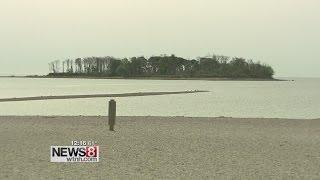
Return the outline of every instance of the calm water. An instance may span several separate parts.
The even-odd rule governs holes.
[[[263,117],[286,118],[320,118],[320,79],[294,79],[297,81],[265,82],[243,81],[207,81],[185,80],[104,80],[82,79],[36,79],[14,78],[0,78],[0,98],[31,96],[52,95],[87,94],[110,93],[140,92],[163,91],[200,90],[208,90],[212,92],[206,93],[175,95],[140,97],[134,97],[116,98],[118,106],[118,115],[129,116],[184,116],[215,117],[219,116],[236,117]],[[57,100],[40,101],[18,102],[8,102],[0,103],[0,115],[106,115],[107,109],[107,98],[97,98],[93,99]]]

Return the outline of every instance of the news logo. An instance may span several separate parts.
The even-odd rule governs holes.
[[[81,141],[82,143],[75,143],[79,141],[73,141],[71,146],[51,146],[50,154],[51,158],[51,162],[99,162],[99,146],[95,145],[91,145],[91,143],[84,143]]]

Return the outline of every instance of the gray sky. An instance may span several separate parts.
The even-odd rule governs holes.
[[[277,76],[287,76],[320,77],[320,20],[320,0],[0,0],[0,74],[46,74],[48,70],[48,62],[57,59],[61,59],[90,56],[109,56],[124,57],[144,55],[174,54],[187,58],[193,58],[213,53],[250,58],[267,63],[274,67]]]

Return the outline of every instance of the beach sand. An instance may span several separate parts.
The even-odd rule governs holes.
[[[0,117],[0,150],[1,154],[0,167],[0,179],[320,179],[320,120],[260,119],[212,118],[164,117],[118,117],[114,132],[108,132],[107,117],[15,117]],[[100,163],[50,163],[50,145],[71,145],[72,140],[92,140],[97,141],[100,147]]]

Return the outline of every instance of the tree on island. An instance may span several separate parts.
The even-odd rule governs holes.
[[[123,77],[206,77],[229,78],[253,78],[272,79],[274,74],[273,68],[267,64],[263,64],[242,58],[236,57],[232,58],[225,56],[215,55],[188,60],[174,55],[169,56],[165,55],[153,56],[148,59],[142,56],[140,57],[123,58],[123,59],[111,57],[95,57],[77,58],[73,60],[68,59],[61,62],[57,60],[49,63],[49,68],[50,72],[48,76],[69,76],[118,77],[116,76]]]

